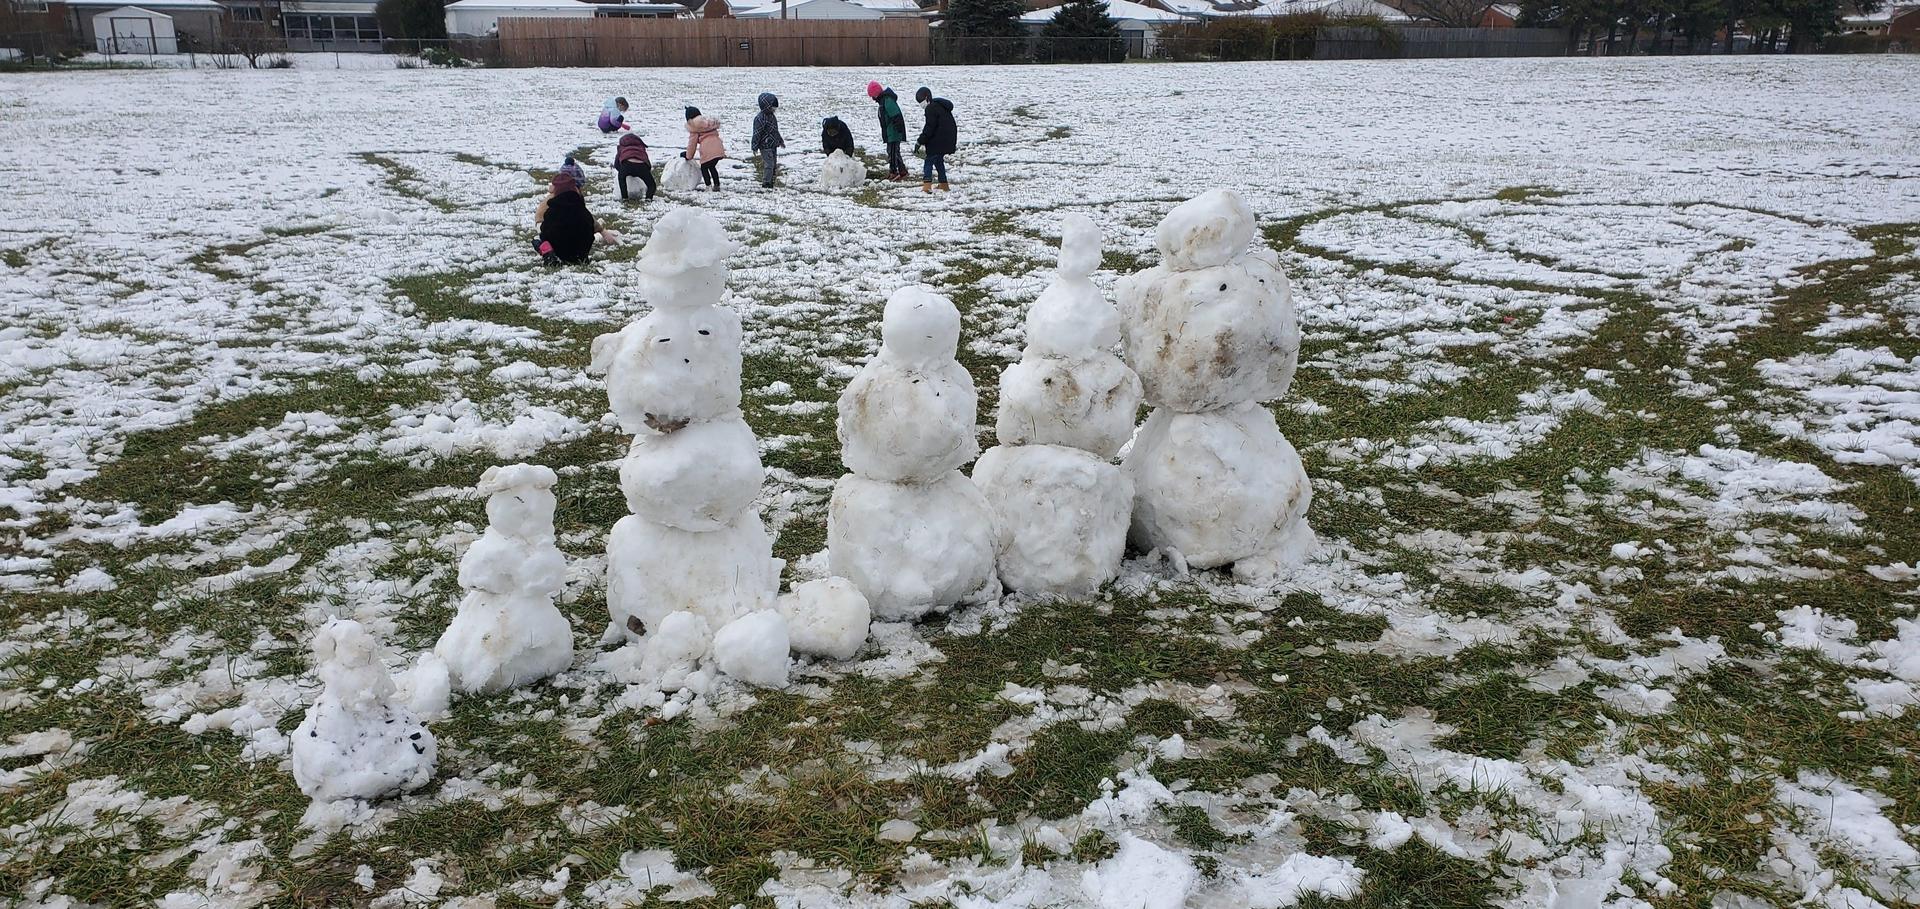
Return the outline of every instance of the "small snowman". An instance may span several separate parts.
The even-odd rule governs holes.
[[[881,352],[857,374],[839,398],[837,431],[844,463],[852,471],[836,482],[828,516],[828,560],[831,573],[850,582],[867,600],[874,619],[904,621],[947,609],[964,600],[998,598],[999,584],[994,569],[992,516],[980,491],[958,469],[977,454],[977,394],[969,375],[956,359],[961,317],[952,302],[924,287],[909,286],[894,293],[884,309]]]
[[[1087,216],[1075,214],[1063,219],[1061,252],[1056,279],[1031,306],[1027,320],[1027,344],[1022,360],[1002,372],[997,430],[1001,444],[982,454],[972,473],[993,509],[997,531],[998,572],[1003,585],[1015,591],[1054,596],[1079,596],[1091,593],[1116,575],[1124,552],[1134,491],[1130,477],[1110,461],[1132,433],[1141,397],[1140,381],[1111,350],[1120,337],[1119,315],[1089,278],[1101,262],[1100,231]]]
[[[1256,234],[1253,214],[1237,193],[1215,190],[1175,207],[1159,225],[1156,238],[1163,263],[1122,280],[1117,287],[1124,327],[1121,344],[1128,362],[1138,373],[1154,410],[1135,436],[1123,463],[1136,489],[1132,533],[1137,544],[1194,569],[1232,565],[1236,579],[1271,584],[1316,547],[1306,519],[1312,490],[1300,459],[1264,405],[1287,392],[1297,363],[1300,335],[1288,281],[1270,250],[1249,248]]]
[[[771,556],[771,540],[754,505],[765,478],[756,438],[741,415],[742,330],[737,314],[722,306],[727,260],[738,248],[709,213],[679,208],[660,219],[640,256],[638,271],[653,311],[621,332],[594,339],[590,372],[606,374],[611,409],[634,440],[620,467],[620,482],[631,514],[617,522],[608,540],[608,642],[625,639],[638,646],[640,671],[664,690],[692,682],[703,663],[714,662],[750,683],[777,686],[787,677],[783,618],[773,609],[782,563]],[[710,660],[720,647],[751,651],[737,661]],[[733,623],[757,616],[742,631],[726,632]]]
[[[570,623],[553,603],[565,584],[565,561],[555,542],[553,526],[555,472],[544,466],[518,464],[487,469],[477,489],[487,497],[488,530],[469,548],[459,565],[459,580],[466,593],[454,618],[433,650],[446,665],[453,686],[466,693],[490,693],[518,687],[562,671],[572,664],[573,644]]]
[[[434,737],[397,695],[395,683],[379,660],[377,642],[359,622],[333,618],[316,633],[312,651],[324,688],[292,735],[291,768],[300,791],[319,803],[352,799],[373,800],[413,790],[425,784],[432,777],[437,750]]]

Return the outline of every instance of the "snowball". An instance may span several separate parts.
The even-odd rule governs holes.
[[[868,363],[851,381],[838,400],[837,434],[842,447],[841,457],[848,469],[867,478],[894,481],[927,481],[941,476],[972,460],[977,455],[977,394],[969,374],[954,361],[910,367],[883,357]]]
[[[572,634],[569,622],[553,603],[565,585],[565,559],[555,543],[552,518],[556,501],[550,489],[556,478],[551,468],[519,464],[487,470],[478,488],[491,492],[487,505],[490,526],[462,557],[457,578],[466,592],[454,618],[436,644],[433,652],[444,662],[452,685],[463,692],[495,692],[520,686],[566,669],[572,662]]]
[[[677,611],[664,616],[657,625],[650,628],[640,644],[642,672],[654,687],[666,692],[678,691],[685,686],[688,678],[696,671],[699,660],[707,654],[710,648],[712,632],[707,622],[691,612]]]
[[[650,633],[669,613],[690,611],[717,628],[744,614],[769,607],[776,594],[781,563],[771,557],[771,541],[758,514],[748,511],[723,529],[696,533],[656,524],[636,515],[618,520],[608,538],[608,608],[613,624],[634,639]],[[636,631],[628,619],[636,619],[642,627]]]
[[[351,620],[332,619],[317,632],[312,650],[324,688],[292,735],[291,770],[301,791],[317,802],[379,798],[416,789],[431,779],[436,755],[435,739],[397,694],[395,683],[379,661],[376,642],[363,626]]]
[[[742,361],[740,319],[734,312],[713,305],[686,309],[657,309],[618,333],[601,335],[593,340],[589,372],[606,374],[609,401],[625,432],[668,432],[688,422],[738,417]]]
[[[1247,404],[1203,414],[1182,414],[1163,408],[1154,411],[1136,436],[1123,465],[1134,481],[1135,495],[1132,535],[1138,547],[1177,553],[1192,568],[1210,568],[1247,559],[1280,557],[1280,551],[1306,533],[1305,520],[1312,492],[1297,452],[1279,432],[1272,414],[1260,405]]]
[[[786,620],[792,649],[796,652],[843,660],[851,659],[866,641],[871,618],[871,610],[866,598],[852,583],[842,578],[831,577],[795,585],[789,593],[780,597],[776,607]]]
[[[1238,193],[1228,190],[1213,190],[1177,206],[1159,223],[1156,233],[1156,243],[1164,258],[1164,266],[1175,272],[1223,265],[1245,253],[1255,236],[1255,218],[1249,206]]]
[[[876,619],[901,622],[944,610],[976,593],[997,597],[998,584],[994,568],[994,530],[988,506],[979,488],[956,470],[928,484],[900,484],[870,480],[856,475],[843,476],[835,485],[828,516],[828,571],[853,583],[866,597]]]
[[[420,656],[415,665],[396,677],[397,694],[423,722],[431,722],[446,718],[450,711],[450,698],[452,686],[451,673],[445,661],[430,650]]]
[[[1098,269],[1102,261],[1102,235],[1094,221],[1083,213],[1069,213],[1061,219],[1061,245],[1057,271],[1061,278],[1083,278],[1091,275]]]
[[[997,571],[1004,586],[1015,591],[1062,596],[1082,596],[1094,591],[1117,575],[1125,546],[1133,500],[1132,480],[1117,466],[1078,449],[1050,445],[997,446],[982,454],[972,474],[992,510],[997,534]]]
[[[1103,458],[1113,457],[1133,434],[1142,394],[1139,378],[1117,357],[1109,353],[1096,353],[1073,359],[1033,355],[1031,349],[1024,359],[1006,368],[1001,375],[996,435],[1003,445],[1050,444],[1079,448]]]
[[[1025,324],[1026,353],[1068,357],[1079,357],[1098,351],[1110,350],[1121,338],[1120,314],[1089,279],[1077,277],[1059,279],[1048,286],[1029,308]]]
[[[867,173],[864,165],[852,158],[843,151],[836,149],[825,158],[819,182],[823,188],[834,190],[856,189],[866,181]]]
[[[693,423],[669,434],[638,434],[620,468],[620,484],[631,512],[657,523],[688,531],[712,531],[724,527],[753,505],[765,477],[755,436],[743,419],[735,418]]]
[[[787,683],[789,664],[789,638],[786,620],[775,610],[763,610],[742,616],[719,630],[713,640],[714,659],[721,672],[757,686],[776,688],[783,687]]]
[[[1170,271],[1163,265],[1123,279],[1117,287],[1123,321],[1122,344],[1127,363],[1137,372],[1149,403],[1191,413],[1244,403],[1275,400],[1286,393],[1294,373],[1301,340],[1288,280],[1268,255],[1246,256],[1233,263],[1191,271]]]
[[[938,366],[951,362],[956,355],[961,322],[957,308],[946,298],[921,285],[901,287],[889,298],[883,313],[881,358],[910,368]]]
[[[678,208],[670,211],[656,222],[647,243],[640,253],[637,270],[647,302],[661,308],[702,307],[718,303],[724,291],[725,261],[739,249],[712,215],[696,209]]]

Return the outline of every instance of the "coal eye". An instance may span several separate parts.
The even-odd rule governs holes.
[[[704,330],[699,330],[698,334],[705,336],[710,335],[710,331],[702,329]]]
[[[1219,290],[1223,292],[1228,289],[1228,284],[1223,283],[1219,286]]]

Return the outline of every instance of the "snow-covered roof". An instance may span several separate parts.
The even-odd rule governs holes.
[[[1147,6],[1127,0],[1105,0],[1105,6],[1110,17],[1116,20],[1128,20],[1151,23],[1191,21],[1192,17]],[[1028,24],[1043,24],[1051,21],[1062,7],[1055,6],[1026,13],[1020,17],[1022,22]]]
[[[578,0],[459,0],[446,5],[447,9],[475,10],[480,9],[571,9],[580,8],[593,9],[600,6]]]
[[[1268,0],[1255,11],[1243,14],[1255,16],[1281,16],[1320,13],[1333,16],[1371,16],[1390,21],[1410,21],[1411,17],[1401,11],[1376,0]]]
[[[856,5],[877,11],[915,13],[921,12],[922,8],[916,0],[848,0]]]
[[[167,20],[171,21],[172,17],[162,13],[135,6],[125,5],[99,13],[96,17],[102,16],[112,18],[133,18],[137,17]]]
[[[222,5],[211,0],[143,0],[135,8],[150,12],[165,9],[177,10],[194,9],[218,12],[225,9]],[[120,8],[131,6],[126,0],[67,0],[67,6],[74,7]]]
[[[1517,20],[1521,14],[1521,7],[1516,4],[1492,4],[1489,8],[1511,19]]]

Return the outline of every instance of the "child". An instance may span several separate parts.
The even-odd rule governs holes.
[[[915,97],[925,111],[925,124],[916,145],[925,151],[923,170],[923,192],[933,193],[936,169],[938,176],[938,188],[943,191],[950,190],[944,157],[956,150],[957,144],[957,125],[952,113],[952,103],[946,99],[934,97],[928,87],[918,88]]]
[[[727,156],[719,131],[720,123],[716,118],[701,113],[697,107],[687,106],[685,110],[686,126],[689,137],[683,157],[699,163],[703,186],[716,193],[719,187],[717,164]]]
[[[778,99],[774,94],[763,92],[758,97],[759,112],[752,123],[751,150],[759,154],[761,163],[761,185],[765,188],[773,188],[777,167],[778,149],[784,147],[784,140],[780,133],[777,118]]]
[[[572,177],[577,187],[584,190],[587,182],[584,170],[575,160],[573,156],[569,155],[564,158],[563,163],[558,172]]]
[[[540,202],[535,215],[540,234],[534,244],[544,263],[551,265],[585,263],[597,236],[603,243],[614,243],[613,232],[601,229],[593,215],[589,212],[573,178],[564,172],[552,178],[549,196]]]
[[[878,106],[882,136],[887,148],[889,167],[889,179],[895,182],[906,179],[908,172],[901,154],[901,146],[905,138],[905,122],[895,94],[891,89],[885,89],[876,81],[870,81],[867,90],[869,96]]]
[[[638,176],[646,187],[645,200],[651,200],[655,197],[656,187],[648,150],[643,140],[636,134],[629,132],[621,137],[617,147],[615,165],[621,197],[624,201],[630,198],[627,181],[630,176]]]
[[[854,144],[847,126],[837,117],[828,117],[822,123],[822,146],[824,154],[830,155],[836,150],[845,152],[850,158],[855,156]]]
[[[598,126],[603,134],[609,134],[629,128],[624,119],[625,115],[629,108],[627,100],[623,97],[616,97],[608,100],[604,105],[598,120]]]

